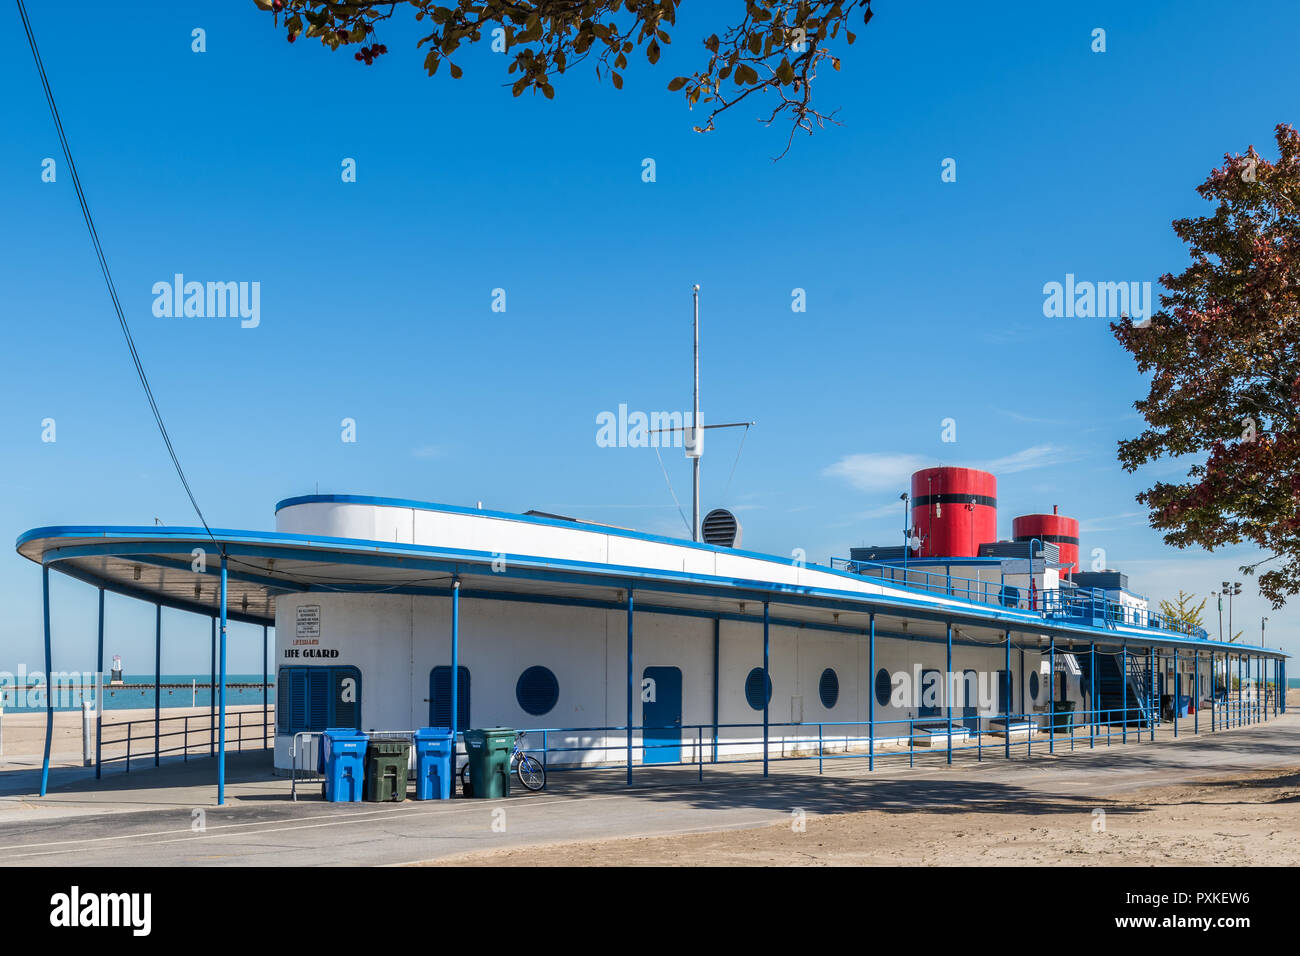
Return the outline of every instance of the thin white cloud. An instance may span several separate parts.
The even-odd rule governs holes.
[[[1078,455],[1066,448],[1049,443],[1032,446],[1009,455],[982,463],[976,466],[999,476],[1039,468],[1057,465],[1077,459]]]
[[[900,453],[860,453],[846,456],[823,470],[823,476],[841,478],[859,490],[870,492],[886,490],[905,490],[908,486],[908,479],[913,472],[929,465],[931,460],[923,456]]]
[[[908,487],[908,479],[913,472],[935,464],[935,460],[925,456],[902,453],[859,453],[846,456],[823,470],[822,475],[843,479],[859,490],[870,492],[904,490]],[[1078,453],[1062,446],[1048,443],[1032,446],[999,458],[973,463],[969,466],[989,471],[998,476],[1057,465],[1075,460],[1079,457]]]
[[[1104,532],[1146,524],[1147,512],[1135,511],[1087,519],[1080,522],[1080,531],[1085,533],[1090,532]]]
[[[1075,424],[1066,420],[1036,417],[1030,416],[1011,410],[996,408],[994,410],[1016,421],[1032,424],[1041,424],[1061,426],[1072,425]]]

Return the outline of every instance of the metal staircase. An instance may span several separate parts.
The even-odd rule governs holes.
[[[1130,655],[1127,660],[1127,674],[1121,675],[1121,655],[1098,651],[1095,656],[1097,702],[1092,706],[1105,713],[1098,719],[1103,723],[1118,725],[1146,726],[1153,714],[1158,715],[1158,708],[1153,708],[1150,669],[1145,658]],[[1075,652],[1081,671],[1081,686],[1091,690],[1094,655],[1085,650]]]

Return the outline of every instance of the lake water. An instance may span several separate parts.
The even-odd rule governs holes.
[[[183,707],[209,705],[213,695],[209,686],[210,674],[163,674],[160,682],[164,685],[159,691],[161,709]],[[123,686],[110,687],[106,680],[103,688],[104,710],[153,708],[155,699],[154,675],[124,674]],[[262,674],[252,674],[227,674],[226,706],[263,703]],[[45,710],[44,688],[19,692],[11,684],[0,689],[0,701],[8,713],[36,712]],[[79,710],[83,700],[94,701],[94,686],[86,688],[56,689],[56,711]],[[272,678],[268,694],[270,705],[275,704],[275,683]],[[229,684],[255,684],[255,687],[230,687]],[[197,684],[192,693],[192,682]]]

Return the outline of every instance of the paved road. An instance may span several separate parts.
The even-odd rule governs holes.
[[[816,814],[875,809],[901,813],[957,807],[1005,813],[1032,797],[1039,813],[1052,810],[1054,798],[1118,798],[1137,788],[1272,767],[1300,767],[1300,713],[1253,727],[1093,750],[1024,759],[964,759],[951,769],[939,759],[913,768],[886,765],[869,774],[864,760],[828,761],[826,774],[818,776],[815,760],[778,764],[766,780],[754,767],[707,768],[701,784],[694,769],[638,771],[639,786],[626,789],[620,772],[555,773],[545,793],[517,795],[507,800],[333,805],[311,795],[295,803],[288,799],[288,782],[268,775],[265,755],[243,754],[231,759],[227,807],[212,806],[210,761],[107,778],[97,789],[78,781],[44,799],[0,797],[0,838],[4,863],[24,865],[378,865],[426,860],[471,851],[546,843],[751,827],[786,821],[794,807]],[[1062,800],[1060,812],[1078,814],[1077,803]]]

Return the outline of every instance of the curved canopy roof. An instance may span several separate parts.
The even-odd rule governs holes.
[[[293,592],[341,592],[446,595],[454,579],[461,580],[461,596],[620,608],[629,587],[636,591],[635,609],[761,622],[763,602],[769,603],[773,623],[863,633],[875,613],[877,633],[904,634],[922,640],[944,640],[946,624],[954,624],[959,642],[995,643],[1009,630],[1016,644],[1044,642],[1053,635],[1058,641],[1224,651],[1225,644],[1139,627],[1100,627],[1046,618],[1038,612],[983,605],[939,605],[921,592],[877,594],[525,555],[506,555],[421,545],[261,531],[175,527],[137,526],[58,526],[33,529],[20,536],[15,547],[21,555],[94,586],[149,602],[210,616],[218,613],[221,553],[227,556],[229,618],[236,621],[274,625],[276,597]],[[1234,644],[1231,649],[1275,657],[1287,656],[1278,650]]]

